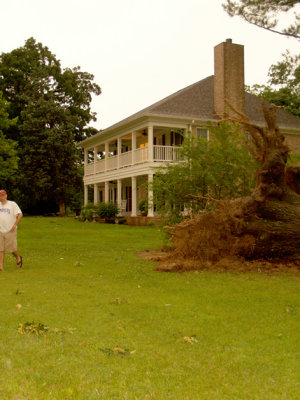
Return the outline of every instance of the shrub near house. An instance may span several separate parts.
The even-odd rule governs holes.
[[[103,222],[114,222],[115,219],[119,211],[117,204],[113,203],[104,203],[102,202],[97,204],[89,203],[81,209],[80,220],[83,221],[91,221],[96,217],[100,217],[98,218],[103,219]]]
[[[82,207],[79,219],[82,221],[91,221],[93,220],[93,216],[95,209],[95,205],[92,203],[88,203],[86,206]]]
[[[95,210],[97,215],[98,216],[102,219],[107,219],[105,220],[111,219],[115,219],[119,211],[118,207],[116,203],[108,203],[100,202],[102,203],[98,203]]]

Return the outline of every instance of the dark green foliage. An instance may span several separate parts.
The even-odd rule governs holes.
[[[3,97],[2,92],[0,92],[0,187],[6,187],[13,181],[14,175],[18,168],[17,146],[17,142],[10,139],[6,138],[2,131],[16,124],[17,119],[11,120],[8,113],[9,104]]]
[[[102,203],[97,203],[96,205],[92,203],[89,203],[81,209],[80,219],[84,221],[92,221],[94,216],[97,216],[103,219],[114,219],[118,213],[119,211],[118,207],[116,203],[108,203],[100,202]]]
[[[139,211],[142,213],[147,213],[148,209],[148,201],[149,200],[143,199],[139,202],[138,207]]]
[[[112,202],[108,203],[100,202],[102,203],[98,203],[96,207],[96,214],[101,218],[109,219],[110,218],[115,218],[119,211],[117,204]]]
[[[271,66],[268,75],[269,76],[268,85],[254,85],[250,88],[248,88],[250,92],[266,100],[267,101],[283,108],[287,111],[297,116],[300,116],[300,55],[292,56],[287,50],[281,61]]]
[[[117,218],[117,223],[121,225],[126,224],[127,220],[127,219],[123,217],[119,218],[121,217]]]
[[[82,207],[80,215],[80,220],[85,221],[92,221],[93,219],[93,217],[96,213],[96,206],[92,203],[88,203],[88,204],[83,207]]]
[[[48,48],[30,38],[23,47],[14,50],[10,53],[3,53],[0,58],[0,88],[3,92],[4,96],[10,103],[9,113],[12,118],[19,117],[16,125],[5,130],[7,137],[18,142],[20,160],[17,184],[23,194],[22,198],[18,199],[24,209],[35,214],[37,209],[47,211],[55,205],[63,213],[66,204],[71,204],[71,200],[74,195],[82,190],[82,170],[81,153],[76,147],[75,142],[83,139],[86,131],[89,136],[91,129],[86,126],[91,120],[95,120],[95,114],[91,112],[90,106],[92,94],[100,95],[100,87],[93,82],[93,75],[80,71],[79,67],[63,70],[59,62]]]
[[[168,216],[171,223],[179,222],[182,218],[184,211],[192,214],[200,210],[208,207],[208,199],[212,198],[218,200],[235,198],[249,194],[255,180],[254,172],[256,165],[249,153],[244,133],[241,133],[239,126],[222,122],[218,127],[210,126],[210,141],[203,138],[197,138],[189,132],[185,138],[182,146],[179,150],[181,157],[185,162],[173,164],[158,169],[153,181],[154,199],[156,210],[162,214]]]

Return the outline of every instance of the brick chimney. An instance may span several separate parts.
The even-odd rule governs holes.
[[[225,115],[234,116],[237,114],[226,104],[226,100],[237,110],[245,113],[245,103],[244,80],[244,45],[232,44],[232,39],[227,39],[226,42],[221,43],[214,48],[214,106],[215,112],[220,118],[224,118]]]

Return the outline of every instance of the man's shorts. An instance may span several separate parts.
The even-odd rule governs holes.
[[[0,231],[0,251],[2,251],[10,253],[17,251],[17,231],[15,230],[14,232],[2,233]]]

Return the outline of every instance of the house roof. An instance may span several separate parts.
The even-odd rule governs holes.
[[[192,118],[210,121],[211,120],[219,120],[214,111],[214,76],[210,76],[174,93],[171,95],[155,103],[124,119],[100,132],[102,134],[119,127],[136,119],[143,116],[156,115],[160,115],[176,117],[183,117]],[[245,103],[246,113],[250,121],[257,124],[264,125],[265,123],[261,107],[261,99],[251,94],[245,92]],[[300,118],[297,117],[282,109],[277,109],[277,123],[279,127],[287,129],[300,130]]]

